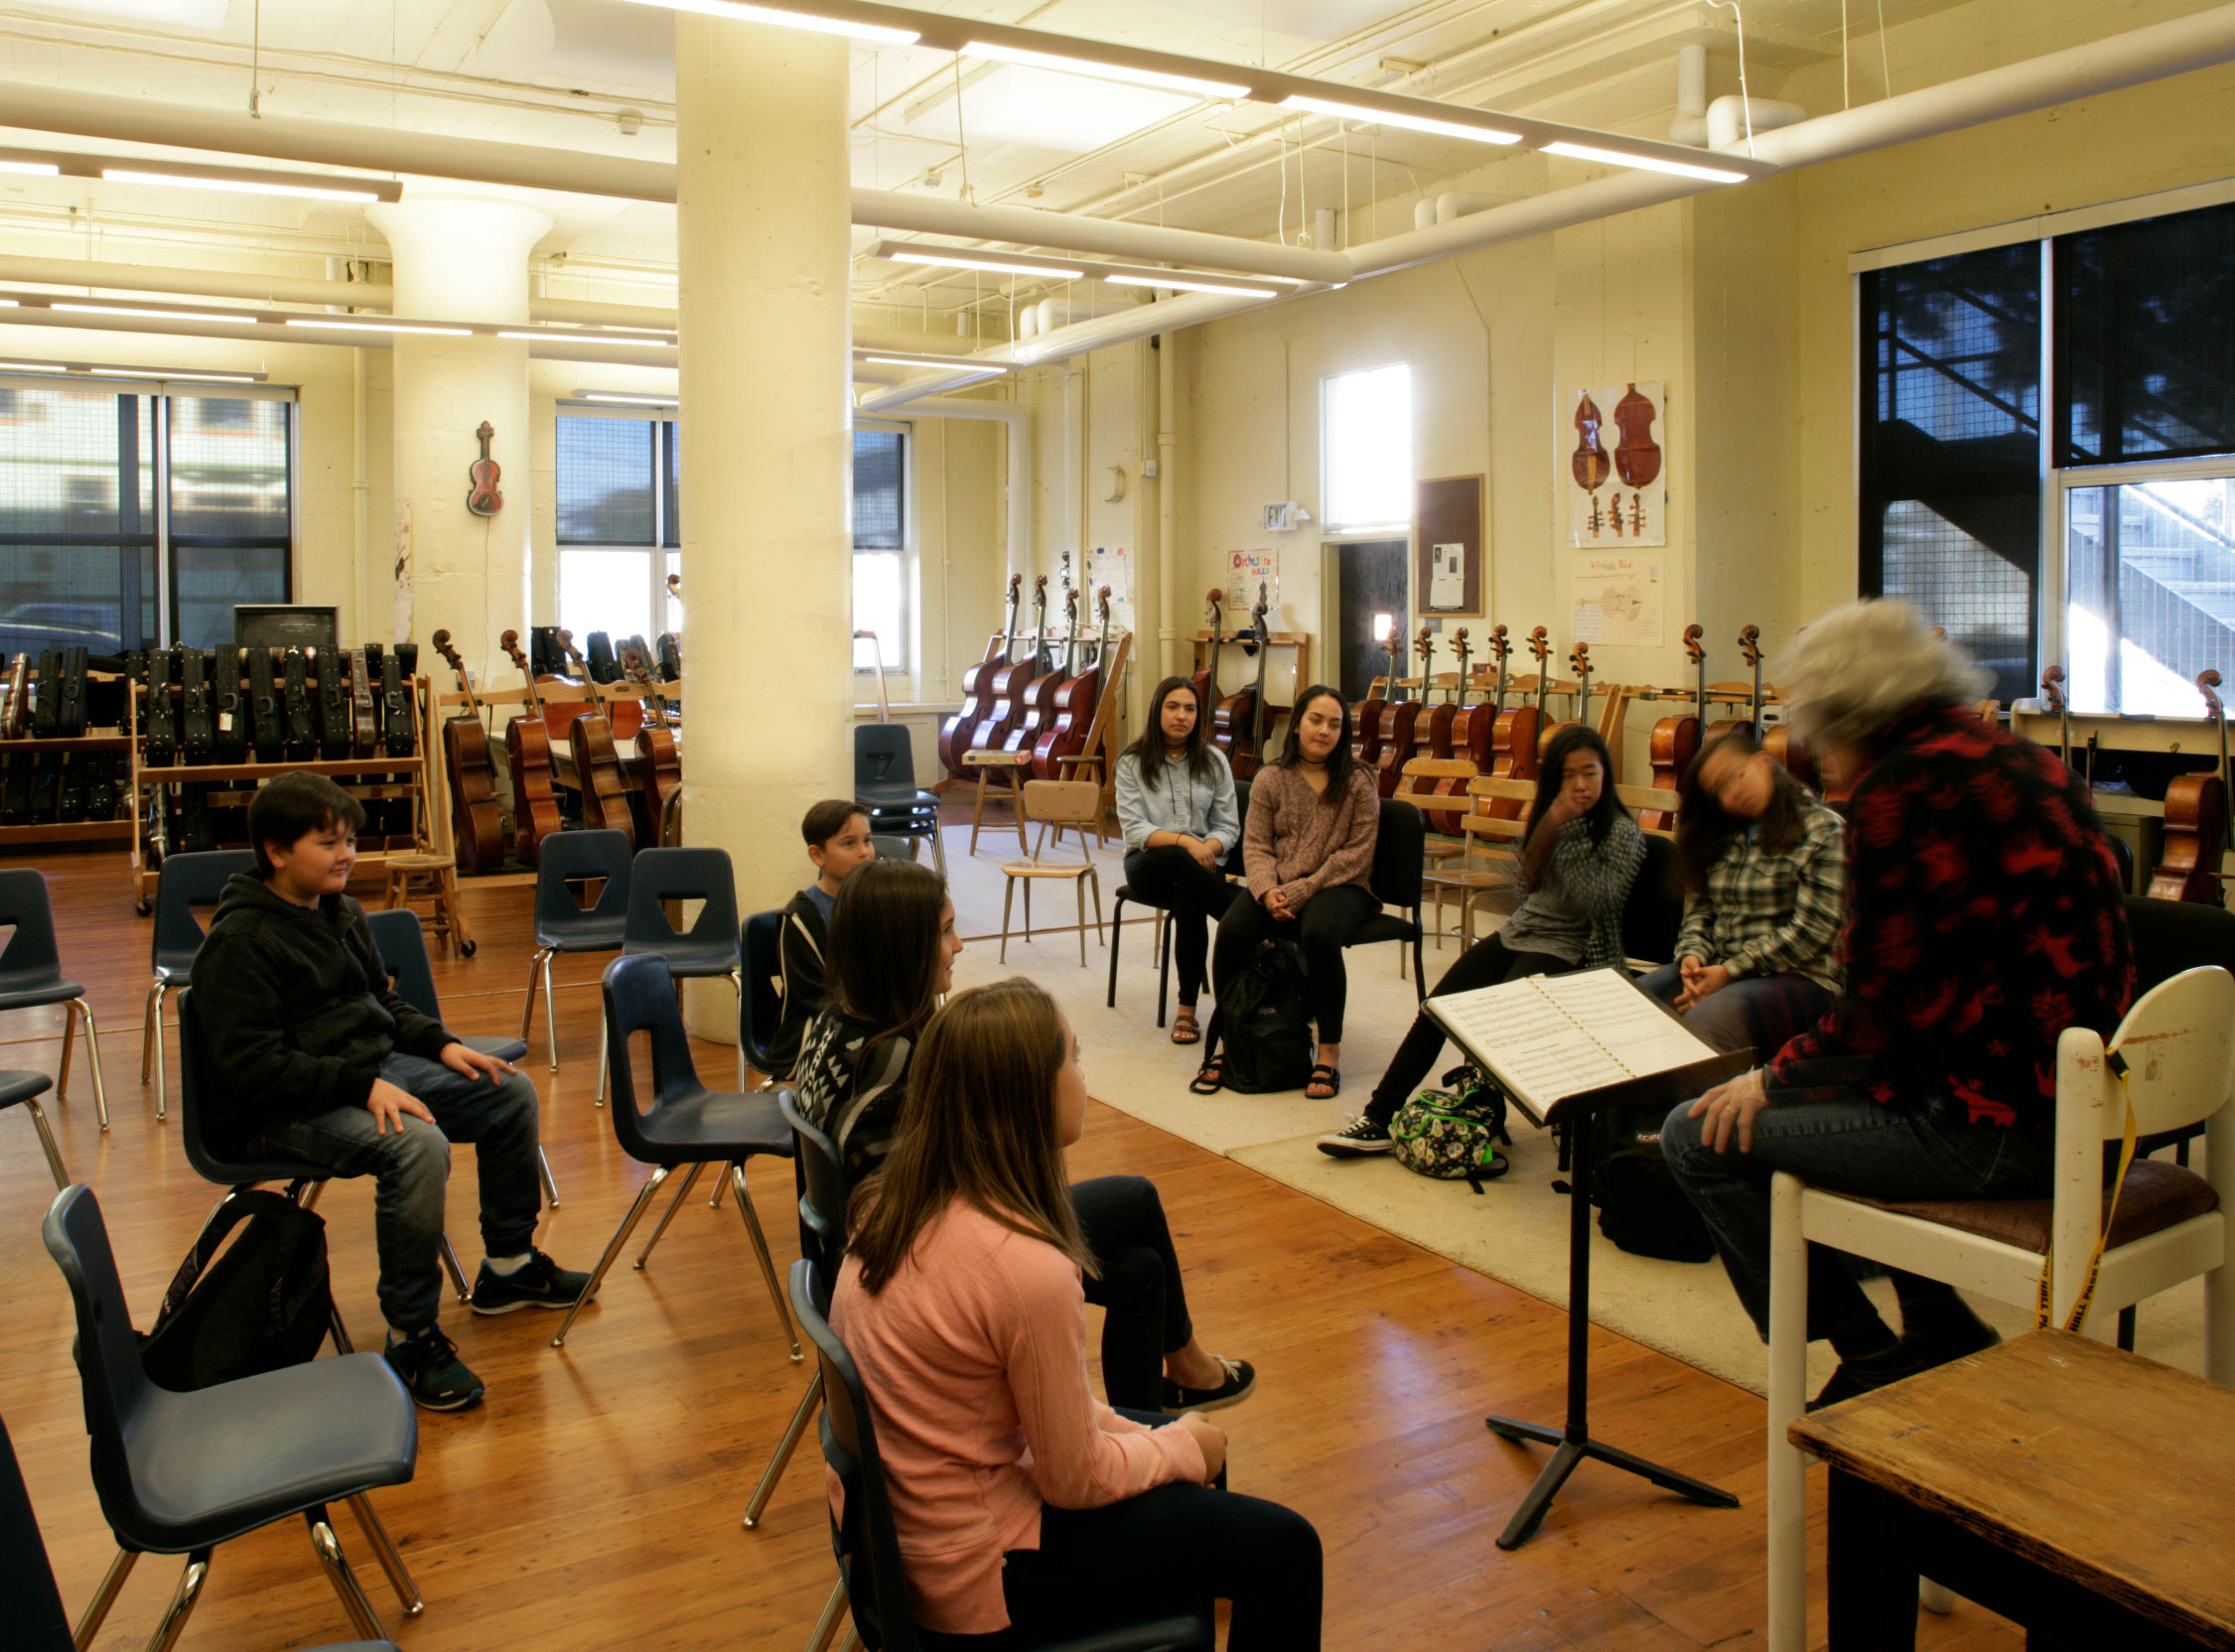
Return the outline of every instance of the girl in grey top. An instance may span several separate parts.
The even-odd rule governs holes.
[[[1176,1043],[1192,1044],[1200,1038],[1196,1007],[1205,974],[1209,922],[1223,915],[1234,896],[1221,864],[1240,839],[1241,824],[1236,787],[1226,757],[1211,742],[1192,679],[1173,675],[1157,685],[1148,729],[1117,758],[1114,775],[1118,815],[1126,846],[1125,872],[1130,897],[1175,913],[1174,948],[1180,974],[1179,1005],[1171,1036]]]

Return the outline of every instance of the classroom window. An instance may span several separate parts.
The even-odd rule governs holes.
[[[1381,532],[1409,527],[1413,513],[1412,410],[1409,365],[1399,363],[1330,376],[1322,380],[1323,528],[1333,533]]]
[[[871,671],[881,658],[885,670],[902,673],[908,669],[909,593],[908,511],[908,437],[903,431],[865,426],[854,431],[852,508],[854,629],[876,632],[876,645],[858,634],[853,645],[855,670]]]
[[[39,383],[0,388],[0,650],[13,652],[82,644],[98,655],[181,642],[204,647],[231,639],[233,605],[292,600],[292,402],[273,397],[121,395]]]
[[[592,631],[604,631],[617,640],[639,634],[649,641],[661,630],[676,629],[680,620],[665,589],[665,577],[679,567],[679,428],[674,421],[582,413],[557,416],[554,468],[559,584],[559,625],[574,632],[580,647]]]

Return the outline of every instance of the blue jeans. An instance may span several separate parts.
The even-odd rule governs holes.
[[[1723,1051],[1753,1050],[1758,1061],[1773,1058],[1791,1037],[1813,1026],[1836,1002],[1834,993],[1807,976],[1786,973],[1737,978],[1684,1013],[1685,1024],[1700,1039]],[[1682,986],[1678,965],[1671,962],[1637,979],[1638,988],[1667,1003],[1673,1000]]]
[[[1780,1170],[1827,1188],[1897,1200],[2045,1196],[2054,1144],[2046,1133],[1970,1123],[1963,1103],[1935,1096],[1904,1105],[1878,1104],[1857,1090],[1817,1086],[1805,1090],[1770,1086],[1771,1103],[1753,1119],[1752,1151],[1717,1153],[1702,1141],[1706,1119],[1689,1118],[1690,1103],[1679,1103],[1663,1124],[1661,1144],[1675,1176],[1705,1220],[1740,1299],[1766,1341],[1768,1321],[1771,1174]],[[1834,1338],[1866,1330],[1880,1317],[1837,1252],[1809,1247],[1809,1339]]]
[[[437,1061],[396,1051],[383,1060],[380,1076],[425,1104],[438,1125],[406,1117],[401,1130],[379,1135],[373,1115],[364,1107],[346,1107],[307,1117],[275,1119],[251,1145],[252,1151],[296,1157],[345,1176],[373,1175],[379,1299],[386,1322],[406,1335],[436,1323],[442,1292],[440,1253],[452,1141],[476,1144],[484,1249],[493,1258],[522,1254],[531,1249],[540,1208],[538,1098],[531,1079],[518,1072],[498,1082],[458,1073]]]

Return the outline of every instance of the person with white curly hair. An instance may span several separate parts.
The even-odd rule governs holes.
[[[1662,1129],[1663,1152],[1705,1221],[1744,1305],[1766,1336],[1771,1175],[1781,1170],[1828,1188],[1896,1200],[2046,1196],[2049,1190],[2057,1037],[2073,1024],[2110,1034],[2132,999],[2133,965],[2118,865],[2084,784],[2052,754],[1975,715],[1987,675],[1900,601],[1870,600],[1840,608],[1807,627],[1781,665],[1795,729],[1820,756],[1828,785],[1850,784],[1849,909],[1837,949],[1844,983],[1833,1007],[1758,1069],[1674,1109]],[[1890,1330],[1836,1253],[1810,1249],[1809,1336],[1831,1340],[1842,1362],[1815,1404],[1852,1397],[1987,1346],[1995,1335],[1947,1286],[1895,1272],[1903,1330]]]

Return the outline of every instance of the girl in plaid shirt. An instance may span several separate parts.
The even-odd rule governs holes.
[[[1699,1037],[1723,1050],[1752,1049],[1764,1060],[1833,1006],[1841,977],[1834,944],[1846,911],[1845,823],[1759,746],[1750,724],[1737,722],[1714,734],[1687,770],[1676,841],[1687,893],[1686,910],[1671,963],[1644,976],[1639,985],[1678,1009]]]

